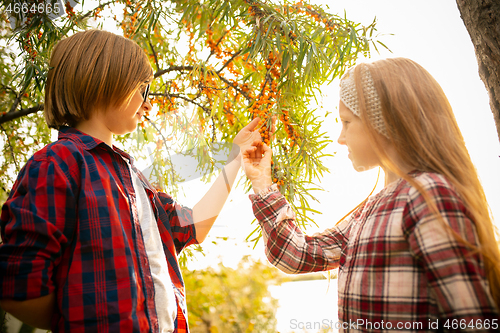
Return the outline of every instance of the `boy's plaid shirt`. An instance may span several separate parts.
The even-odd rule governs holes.
[[[0,298],[19,300],[32,299],[56,292],[56,309],[52,321],[53,332],[159,332],[154,301],[154,288],[137,213],[136,201],[129,167],[123,158],[128,160],[135,171],[133,159],[127,154],[73,128],[62,128],[58,141],[47,146],[35,154],[22,169],[8,199],[1,209],[1,234],[3,243],[0,247]],[[157,192],[138,171],[154,210],[177,299],[178,309],[175,332],[181,333],[188,332],[184,285],[176,255],[185,247],[196,242],[195,228],[192,222],[192,211],[175,203],[169,195]]]
[[[274,185],[258,194],[250,194],[254,213],[262,228],[266,254],[270,262],[284,272],[293,274],[328,270],[339,268],[338,281],[339,327],[343,326],[347,331],[380,331],[403,328],[405,332],[423,330],[433,331],[437,322],[443,330],[457,331],[466,323],[466,329],[476,332],[487,331],[483,323],[487,320],[491,331],[498,332],[500,327],[499,314],[491,296],[481,256],[470,251],[449,234],[446,227],[433,216],[421,194],[403,178],[390,184],[379,193],[370,197],[367,202],[342,222],[334,227],[310,236],[304,234],[294,224],[295,215],[287,202]],[[420,183],[435,202],[442,216],[451,228],[467,241],[477,245],[478,240],[475,226],[461,200],[443,176],[433,173],[424,173],[415,171],[410,174]]]

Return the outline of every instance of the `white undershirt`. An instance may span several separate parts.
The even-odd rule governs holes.
[[[150,268],[154,284],[155,296],[155,304],[159,325],[160,333],[169,333],[174,331],[174,323],[177,313],[177,306],[172,282],[168,270],[168,265],[153,210],[144,188],[136,173],[131,169],[129,164],[133,181],[134,190],[136,194],[137,208],[139,220],[142,230],[147,255],[149,260]]]

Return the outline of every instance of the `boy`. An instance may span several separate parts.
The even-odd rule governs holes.
[[[47,146],[35,154],[22,169],[1,214],[0,279],[0,307],[32,326],[64,332],[188,332],[184,285],[176,257],[184,247],[203,241],[223,206],[241,163],[238,149],[232,150],[230,161],[208,192],[192,210],[179,205],[167,194],[157,192],[134,166],[134,161],[128,154],[113,146],[113,136],[134,131],[141,117],[152,107],[147,97],[153,74],[146,55],[135,42],[105,31],[91,30],[82,32],[60,41],[53,50],[47,79],[45,101],[45,116],[48,126],[59,130],[58,141]],[[235,145],[244,147],[261,138],[254,130],[260,119],[255,119],[234,138]]]

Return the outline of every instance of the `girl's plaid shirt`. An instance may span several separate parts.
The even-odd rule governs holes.
[[[60,332],[159,332],[154,301],[154,288],[137,213],[136,200],[129,168],[124,159],[128,160],[135,171],[133,159],[127,154],[73,128],[62,128],[58,141],[47,146],[35,154],[22,169],[8,199],[2,208],[1,220],[0,271],[0,297],[6,299],[25,300],[39,297],[55,292],[57,308],[52,319],[52,330]],[[175,203],[169,195],[157,192],[142,175],[138,172],[153,207],[176,296],[178,307],[175,332],[181,333],[188,332],[184,286],[176,255],[185,247],[196,242],[195,228],[192,222],[192,211]]]
[[[339,268],[338,280],[339,300],[339,324],[349,331],[382,331],[386,329],[407,328],[403,331],[433,330],[437,321],[441,329],[453,331],[461,327],[475,332],[488,330],[497,332],[500,324],[499,313],[492,299],[481,256],[471,251],[453,237],[444,225],[433,216],[421,194],[403,178],[390,184],[379,193],[370,197],[364,205],[335,227],[308,237],[294,225],[295,215],[287,202],[274,185],[258,194],[250,194],[254,213],[262,228],[266,254],[270,262],[284,272],[293,274],[328,270]],[[410,174],[420,183],[435,202],[441,215],[452,229],[469,242],[478,246],[478,239],[475,226],[462,202],[447,180],[439,174],[414,171]],[[482,324],[487,320],[488,326]]]

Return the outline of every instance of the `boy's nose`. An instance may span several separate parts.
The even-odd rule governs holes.
[[[147,111],[148,111],[152,110],[152,106],[150,102],[149,98],[146,98],[146,101],[143,103],[142,107]]]

